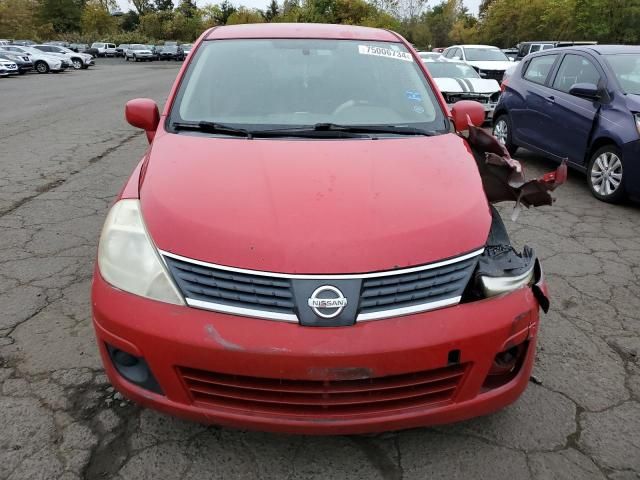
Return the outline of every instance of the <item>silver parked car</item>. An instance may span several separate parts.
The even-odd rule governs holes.
[[[65,47],[57,45],[34,45],[33,47],[42,51],[48,54],[56,55],[61,55],[70,62],[74,69],[78,70],[81,69],[86,69],[95,64],[91,55],[84,53],[79,53]]]
[[[31,59],[35,70],[39,73],[60,72],[68,68],[67,60],[47,54],[42,51],[32,47],[10,45],[0,46],[1,51],[25,54]]]
[[[127,61],[132,60],[137,62],[140,61],[149,61],[153,60],[153,53],[146,45],[138,44],[131,44],[125,52],[125,60]]]

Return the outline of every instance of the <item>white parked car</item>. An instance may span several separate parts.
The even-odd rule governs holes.
[[[61,55],[70,61],[73,68],[77,70],[82,69],[86,69],[95,64],[91,55],[83,53],[79,53],[65,47],[56,45],[35,45],[32,47],[40,50],[47,54],[57,55]]]
[[[417,52],[419,56],[423,61],[431,59],[432,60],[438,59],[443,56],[442,55],[441,53],[435,52],[431,52],[419,51]]]
[[[153,61],[153,54],[151,50],[145,45],[139,44],[132,44],[124,51],[125,55],[125,61],[133,60],[137,62],[140,61]]]
[[[482,104],[485,110],[486,119],[491,119],[501,93],[500,86],[496,80],[482,78],[474,68],[464,62],[447,60],[443,58],[439,60],[425,60],[424,63],[450,108],[457,102],[461,100],[469,100],[476,101]]]
[[[35,48],[25,46],[5,45],[0,48],[5,51],[26,54],[31,60],[35,70],[39,73],[58,72],[63,71],[69,66],[68,61],[62,58],[53,56]]]
[[[0,58],[0,69],[4,69],[8,74],[13,75],[17,75],[19,72],[17,64],[14,62]]]
[[[94,42],[91,46],[92,49],[96,49],[99,57],[115,57],[117,54],[117,48],[115,44],[111,43],[98,42]]]
[[[512,65],[512,61],[497,47],[486,45],[455,45],[447,48],[443,52],[443,56],[448,59],[461,61],[473,66],[482,78],[492,79],[501,82],[506,69]]]

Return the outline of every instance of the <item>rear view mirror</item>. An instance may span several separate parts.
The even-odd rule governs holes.
[[[478,102],[466,100],[462,100],[454,104],[451,110],[451,116],[457,132],[467,131],[470,123],[474,126],[481,127],[485,120],[485,113],[484,106]]]
[[[575,96],[595,100],[600,98],[600,93],[598,88],[596,85],[589,83],[577,83],[572,86],[569,91],[569,94]]]
[[[137,128],[145,130],[149,143],[152,143],[160,118],[159,111],[157,105],[153,100],[146,98],[139,98],[127,101],[125,108],[125,117],[128,123]]]

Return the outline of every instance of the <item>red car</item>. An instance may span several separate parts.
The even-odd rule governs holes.
[[[113,385],[127,397],[143,405],[186,418],[233,427],[311,434],[339,434],[381,431],[451,422],[493,412],[516,400],[526,387],[535,355],[539,306],[546,307],[545,289],[538,261],[530,248],[518,254],[510,244],[503,223],[489,201],[495,195],[526,202],[527,194],[512,189],[499,194],[500,175],[484,175],[477,158],[491,155],[517,167],[491,138],[469,124],[484,118],[482,105],[460,101],[451,114],[415,51],[402,37],[385,30],[339,25],[265,24],[218,27],[204,33],[183,66],[161,115],[151,99],[130,100],[125,109],[128,122],[145,130],[151,144],[108,214],[100,241],[92,291],[93,321],[104,366]],[[547,176],[535,185],[550,185],[559,179]],[[469,141],[455,131],[469,131]]]

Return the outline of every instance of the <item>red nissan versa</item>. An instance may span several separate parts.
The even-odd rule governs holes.
[[[464,130],[477,139],[482,133],[467,122],[482,121],[482,106],[462,101],[451,115],[416,53],[405,40],[393,32],[353,26],[298,24],[268,24],[213,28],[202,35],[179,74],[162,114],[150,99],[132,100],[125,109],[128,122],[145,130],[151,144],[107,216],[99,246],[92,293],[93,319],[103,363],[113,385],[131,400],[168,413],[215,424],[272,431],[317,434],[363,433],[451,422],[493,412],[515,401],[526,387],[534,359],[540,307],[547,301],[540,267],[531,248],[518,253],[512,247],[497,211],[492,207],[471,142],[458,132]]]

